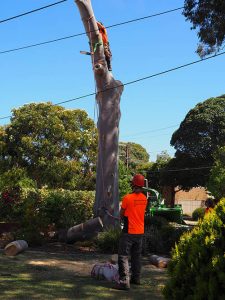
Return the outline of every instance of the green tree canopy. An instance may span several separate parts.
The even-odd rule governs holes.
[[[96,161],[96,148],[97,132],[93,121],[88,116],[86,112],[81,110],[70,110],[48,103],[32,103],[13,110],[10,124],[0,130],[0,147],[2,151],[0,158],[0,164],[2,172],[15,168],[19,168],[26,171],[28,177],[35,181],[38,187],[46,185],[52,188],[84,189],[90,187],[89,185],[93,176],[92,171]]]
[[[119,165],[118,163],[119,169],[119,200],[121,200],[123,196],[132,191],[131,183],[132,177],[131,172],[130,174],[129,168],[128,170],[123,162],[124,161],[119,160]]]
[[[175,147],[176,151],[174,160],[170,162],[170,168],[189,169],[182,172],[177,173],[177,183],[178,183],[185,188],[193,186],[204,185],[208,178],[209,172],[214,160],[213,158],[213,154],[217,149],[225,144],[225,95],[215,98],[211,98],[203,102],[196,105],[186,116],[180,125],[179,129],[174,132],[171,139],[171,145]]]
[[[119,145],[119,156],[121,161],[129,168],[132,173],[135,173],[138,167],[139,170],[140,165],[144,165],[149,162],[149,155],[145,148],[139,144],[131,142],[126,142],[128,143],[122,142],[120,142]]]
[[[219,199],[223,197],[225,197],[225,146],[223,147],[221,147],[215,154],[215,158],[213,167],[211,171],[209,180],[208,185],[207,183],[208,188],[217,199]]]
[[[161,191],[161,190],[164,185],[169,185],[169,183],[168,182],[164,180],[164,178],[167,174],[166,172],[167,166],[169,163],[171,159],[171,158],[167,152],[168,151],[162,151],[161,153],[157,155],[157,157],[156,162],[152,163],[148,170],[147,174],[147,178],[149,182],[149,187],[150,187],[159,191]],[[170,173],[169,178],[171,175]]]
[[[206,55],[219,50],[222,46],[224,42],[225,38],[225,0],[185,0],[184,5],[184,9],[183,13],[187,20],[189,20],[193,25],[192,29],[197,29],[200,42],[199,46],[197,50],[198,54],[202,57]]]

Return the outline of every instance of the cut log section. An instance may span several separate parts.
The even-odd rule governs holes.
[[[28,245],[26,241],[22,240],[17,240],[12,242],[7,245],[6,246],[4,249],[4,253],[8,256],[14,256],[24,251],[28,248]]]
[[[163,257],[156,255],[151,255],[150,258],[150,263],[160,268],[166,268],[168,264],[171,259],[169,258]]]
[[[88,220],[88,221],[72,227],[67,230],[63,230],[58,233],[58,238],[60,242],[65,242],[69,244],[75,243],[77,241],[82,241],[90,239],[95,236],[97,232],[102,231],[103,225],[103,223],[100,217],[96,217],[96,218]]]

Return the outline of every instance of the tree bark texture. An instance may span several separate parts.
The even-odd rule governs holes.
[[[119,131],[120,109],[120,98],[123,91],[123,86],[121,82],[114,79],[112,74],[108,70],[101,38],[91,4],[91,0],[75,0],[80,12],[81,17],[89,40],[90,47],[90,51],[92,54],[92,64],[96,85],[96,99],[98,104],[99,112],[98,125],[97,123],[99,137],[98,144],[97,172],[96,185],[96,197],[94,207],[94,213],[95,217],[100,216],[102,219],[105,227],[118,225],[119,209],[118,176],[118,147]]]

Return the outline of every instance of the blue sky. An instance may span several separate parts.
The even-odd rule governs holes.
[[[170,145],[171,136],[190,109],[198,103],[211,97],[215,97],[225,93],[224,80],[224,56],[220,56],[213,59],[160,76],[131,85],[126,86],[121,101],[120,140],[133,142],[141,144],[150,153],[150,160],[155,160],[157,154],[166,149],[171,156],[175,152]],[[56,103],[94,92],[94,81],[91,67],[90,56],[80,55],[80,50],[88,50],[88,38],[84,35],[55,43],[8,53],[0,54],[0,64],[1,68],[0,77],[0,117],[11,115],[11,109],[19,107],[26,103],[49,101]],[[186,21],[180,10],[172,13],[109,29],[108,32],[113,58],[112,64],[114,77],[124,83],[200,59],[195,52],[198,42],[196,31],[190,31],[191,24]],[[1,39],[0,52],[10,49],[54,39],[79,33],[84,31],[78,10],[73,0],[69,0],[61,4],[8,22],[0,23],[0,33]],[[184,6],[182,1],[154,0],[92,0],[92,5],[97,19],[103,22],[106,26]],[[5,0],[0,3],[0,20],[56,2],[58,0]],[[94,118],[95,97],[90,97],[65,104],[66,108],[86,110],[91,118]],[[0,120],[1,125],[9,123],[9,119]]]

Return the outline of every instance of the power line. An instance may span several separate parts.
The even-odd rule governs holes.
[[[132,137],[142,135],[148,134],[148,133],[160,131],[165,130],[171,128],[173,128],[179,126],[179,124],[174,124],[176,125],[172,125],[170,126],[157,129],[149,130],[150,131],[141,132],[130,135],[122,136],[123,138],[128,137]]]
[[[207,167],[203,167],[189,168],[177,169],[173,169],[169,170],[168,168],[168,170],[162,169],[160,169],[156,171],[150,171],[147,173],[156,173],[167,172],[171,172],[186,171],[196,170],[205,169],[210,169],[213,167],[209,167],[205,166]]]
[[[143,81],[154,77],[160,76],[173,71],[186,67],[214,58],[225,54],[225,50],[224,52],[219,53],[208,57],[185,64],[157,73],[144,77],[131,81],[127,82],[123,84],[108,88],[98,91],[98,93],[101,93],[106,92],[113,89],[124,86],[129,85]],[[92,96],[96,94],[96,92],[92,92],[92,93],[87,94],[71,99],[59,102],[54,104],[55,105],[59,105],[78,100]],[[0,119],[5,119],[10,117],[12,116],[9,116],[5,117],[0,117]]]
[[[0,23],[2,23],[18,18],[32,13],[48,8],[62,3],[68,0],[62,0],[60,1],[59,1],[55,3],[50,4],[36,9],[23,13],[12,17],[10,17],[6,19],[0,20]]]
[[[199,63],[225,54],[225,50],[224,52],[210,56],[209,57],[194,61],[183,65],[166,70],[161,72],[157,73],[144,77],[119,85],[118,85],[114,87],[107,88],[97,92],[100,93],[105,92],[116,88],[124,86],[129,85],[142,81],[155,77],[160,76],[167,73],[180,69],[185,67]],[[77,97],[76,98],[60,102],[55,104],[56,105],[62,104],[70,102],[84,98],[95,95],[96,93],[94,92],[92,93]]]
[[[0,117],[0,120],[11,118],[11,114],[10,116]]]
[[[146,136],[148,139],[157,137],[162,136],[170,136],[173,134],[169,133],[162,133],[164,134],[160,134],[148,136],[149,135]],[[136,140],[139,140],[141,138],[142,140],[142,136],[140,136],[136,135]],[[133,137],[131,134],[129,137],[129,139]]]
[[[4,54],[6,53],[13,52],[39,46],[51,43],[57,42],[68,39],[74,38],[79,36],[86,35],[86,33],[91,33],[96,31],[94,30],[92,31],[91,31],[79,33],[72,35],[66,36],[59,38],[42,42],[28,45],[23,46],[16,48],[11,49],[2,51],[0,51],[0,54]],[[144,20],[145,19],[151,18],[165,14],[177,11],[183,9],[183,7],[179,7],[174,9],[162,12],[155,14],[133,19],[115,24],[107,26],[106,25],[107,30],[109,28],[111,28],[124,25],[130,23]],[[63,0],[66,1],[68,0]]]
[[[183,9],[185,7],[181,7],[173,9],[166,11],[162,12],[151,15],[146,16],[134,19],[133,19],[112,25],[107,26],[106,28],[110,28],[123,25],[134,22],[139,21],[150,18],[162,15],[173,12]]]

